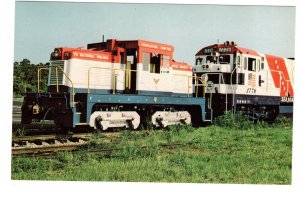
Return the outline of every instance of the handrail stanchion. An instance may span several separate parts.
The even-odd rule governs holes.
[[[187,85],[188,95],[189,98],[189,76],[187,78],[187,83],[188,81]]]
[[[199,81],[199,77],[196,76],[195,78],[196,92],[196,98],[198,98],[199,87],[198,83]]]
[[[56,66],[55,70],[56,68],[56,86],[57,94],[59,92],[58,85],[58,70]]]
[[[41,90],[40,86],[40,82],[41,84],[42,78],[41,71],[44,70],[49,70],[49,67],[37,67],[38,71],[37,70],[38,75],[37,73],[38,77],[37,75],[38,80],[37,85],[38,92],[39,94]]]
[[[40,73],[40,68],[38,67],[37,77],[38,79],[37,87],[38,89],[38,93],[40,93],[40,75],[39,77]]]
[[[204,79],[203,84],[203,98],[205,98],[206,90],[206,81]]]
[[[75,107],[74,96],[75,98],[74,85],[72,81],[68,76],[63,70],[60,66],[56,66],[56,68],[59,68],[65,76],[70,82],[72,86],[72,107],[73,109]]]
[[[90,92],[90,74],[91,66],[88,70],[88,95]]]
[[[113,82],[114,80],[113,89],[113,94],[117,93],[116,92],[117,84],[117,76],[115,68],[113,71],[113,75],[114,79]]]
[[[126,76],[126,71],[128,71],[128,73],[135,72],[137,72],[137,70],[126,69],[112,68],[95,67],[90,67],[88,70],[88,93],[90,93],[90,84],[91,78],[90,80],[91,76],[90,78],[91,70],[93,69],[112,70],[113,72],[114,82],[113,87],[114,85],[113,90],[113,94],[115,94],[116,90],[115,92],[117,85],[116,87],[117,83],[117,75],[116,71],[124,71]],[[130,80],[130,76],[129,78],[128,85],[130,86],[131,81]]]

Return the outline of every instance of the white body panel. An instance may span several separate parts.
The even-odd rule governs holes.
[[[280,96],[280,87],[278,88],[275,87],[274,80],[272,77],[272,72],[275,72],[271,70],[264,54],[260,54],[261,57],[264,58],[264,66],[263,70],[257,61],[255,67],[256,67],[255,71],[249,71],[244,65],[244,59],[245,55],[244,53],[241,59],[240,65],[236,66],[236,72],[244,75],[244,84],[214,84],[212,89],[206,89],[206,93],[216,93],[215,88],[216,87],[219,93],[226,94],[235,94],[269,96]],[[197,65],[193,67],[193,72],[203,72],[209,74],[210,73],[214,74],[221,73],[219,74],[226,73],[232,73],[232,66],[230,65],[211,64],[208,69],[204,69],[201,65]],[[288,69],[289,76],[292,76],[293,70],[293,60],[284,59]],[[255,58],[261,61],[263,61],[256,56],[248,55],[245,57],[251,58]],[[259,76],[263,82],[259,84]],[[220,68],[222,66],[225,68]]]
[[[116,79],[116,90],[121,91],[125,90],[125,70],[124,72],[125,65],[117,63],[103,62],[89,60],[75,59],[70,60],[62,61],[56,61],[62,64],[61,65],[64,71],[65,75],[62,74],[62,81],[58,84],[72,87],[71,80],[75,89],[96,90],[100,89],[103,90],[112,90]],[[192,70],[178,70],[171,67],[161,67],[161,73],[150,73],[150,71],[143,71],[143,64],[137,64],[137,69],[136,90],[138,91],[159,92],[181,94],[192,94]],[[56,85],[55,75],[49,83],[49,85]],[[117,79],[114,78],[114,71],[116,73]],[[53,68],[51,72],[56,72]],[[56,65],[54,61],[51,64]],[[65,76],[66,74],[70,79],[70,80]]]
[[[143,66],[142,64],[138,64],[137,66],[138,70],[137,77],[137,90],[144,91],[166,92],[172,92],[172,87],[170,84],[172,79],[170,74],[168,73],[150,73],[150,71],[145,71],[143,70]],[[161,70],[162,72],[162,67]]]
[[[88,83],[90,89],[96,89],[109,90],[113,89],[114,81],[114,75],[112,69],[116,69],[116,76],[117,74],[116,83],[116,90],[125,90],[125,71],[117,69],[124,69],[124,66],[118,63],[103,62],[97,61],[77,59],[72,59],[70,60],[66,60],[64,64],[64,71],[66,75],[71,79],[69,81],[64,74],[63,80],[61,85],[66,85],[64,86],[72,87],[72,80],[74,88],[83,89],[88,89]]]
[[[192,71],[177,70],[173,69],[169,72],[172,74],[172,81],[170,84],[170,85],[172,88],[173,93],[182,94],[192,94]]]

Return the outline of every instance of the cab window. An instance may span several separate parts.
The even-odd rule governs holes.
[[[196,65],[200,65],[203,64],[203,58],[199,57],[196,59]]]
[[[150,62],[150,73],[160,73],[161,58],[161,54],[157,54],[151,53]]]
[[[256,71],[256,59],[254,58],[248,58],[248,71]]]
[[[162,64],[164,66],[169,67],[170,59],[170,57],[166,55],[163,55]]]
[[[149,71],[149,55],[151,54],[147,53],[143,53],[143,58],[142,56],[143,60],[142,59],[143,66],[143,71]]]
[[[229,64],[230,62],[230,55],[220,55],[219,58],[219,63],[222,64]]]

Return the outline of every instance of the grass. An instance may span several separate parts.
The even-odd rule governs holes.
[[[181,127],[172,127],[164,131],[153,130],[132,132],[124,131],[120,137],[105,137],[100,134],[95,134],[89,142],[77,153],[64,152],[47,159],[39,158],[16,157],[12,158],[12,179],[19,180],[54,180],[101,181],[144,182],[177,182],[200,183],[271,184],[291,184],[292,154],[292,130],[288,121],[284,120],[271,126],[260,124],[242,129],[214,126],[203,128]],[[102,149],[104,148],[118,148],[122,150],[106,154],[88,154],[87,149]],[[160,146],[164,144],[178,144],[171,147]]]

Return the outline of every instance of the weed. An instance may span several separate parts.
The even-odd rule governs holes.
[[[293,125],[293,119],[282,115],[279,115],[275,120],[275,122],[273,124],[274,127],[291,128]]]
[[[238,112],[235,114],[230,111],[226,111],[224,115],[218,117],[215,121],[215,125],[222,127],[227,128],[235,129],[248,130],[253,128],[253,123],[249,120],[247,116],[245,116],[242,112]]]
[[[12,157],[12,179],[41,180],[67,180],[92,181],[169,182],[222,183],[273,184],[291,184],[292,152],[292,136],[291,127],[282,131],[282,127],[269,127],[268,123],[261,122],[249,128],[247,124],[239,123],[238,118],[227,114],[222,123],[227,125],[223,128],[216,124],[206,128],[172,127],[163,131],[155,130],[147,131],[123,131],[120,137],[112,137],[113,144],[100,134],[95,134],[88,143],[87,148],[101,148],[110,147],[118,150],[113,152],[108,156],[87,153],[85,148],[75,153],[66,152],[57,154],[52,159],[40,159],[21,157]],[[183,145],[169,147],[160,145],[168,143],[179,143]],[[243,131],[239,128],[248,128]]]
[[[102,147],[103,144],[105,144],[104,138],[102,133],[95,133],[95,134],[91,136],[89,140],[78,149],[83,150],[85,150],[98,148]]]
[[[15,131],[15,135],[18,136],[25,136],[26,134],[26,130],[23,128],[19,128]]]

